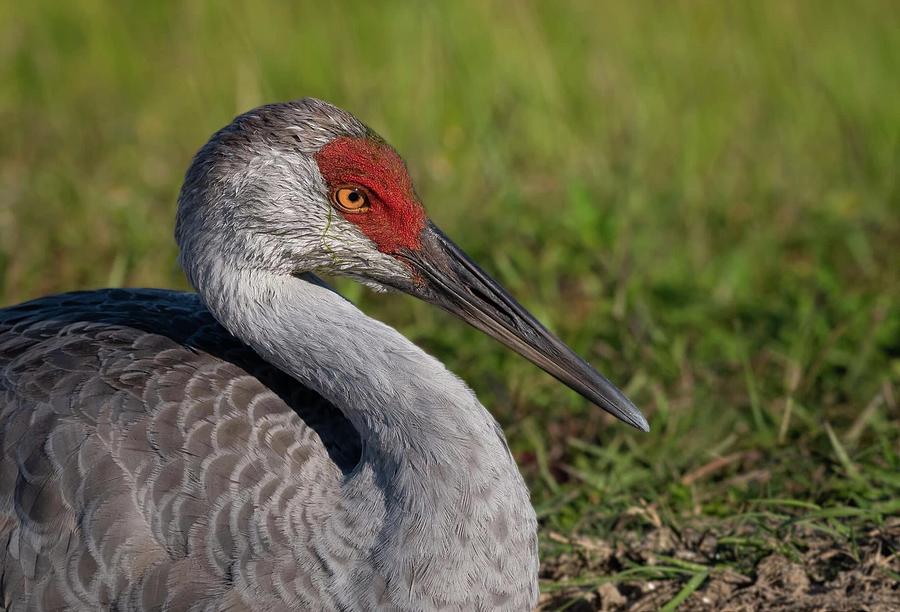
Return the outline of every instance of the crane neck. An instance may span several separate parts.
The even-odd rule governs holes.
[[[246,270],[236,279],[221,275],[200,289],[204,301],[222,325],[253,348],[264,358],[339,408],[358,431],[368,447],[402,448],[406,454],[432,435],[447,441],[438,450],[451,452],[458,436],[488,437],[497,442],[497,425],[468,387],[441,364],[394,329],[364,314],[350,302],[311,275],[301,278]]]
[[[379,573],[391,590],[414,606],[432,607],[435,601],[426,599],[436,592],[469,592],[472,568],[489,561],[502,569],[500,592],[533,602],[537,568],[536,523],[526,487],[495,420],[460,379],[394,329],[367,316],[314,277],[300,278],[255,272],[241,272],[239,278],[221,273],[206,275],[201,283],[195,282],[208,307],[224,327],[255,349],[262,357],[338,407],[358,431],[364,448],[360,462],[343,484],[343,516],[336,519],[339,523],[358,525],[356,532],[372,555],[361,571]],[[397,575],[399,568],[430,568],[436,570],[426,578]],[[357,580],[335,589],[337,593],[350,593],[370,582]],[[442,559],[440,572],[434,559]]]

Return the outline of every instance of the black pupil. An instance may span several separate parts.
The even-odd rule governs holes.
[[[347,195],[347,199],[352,203],[356,203],[359,199],[360,201],[361,197],[360,194],[356,191],[349,191],[351,192]]]

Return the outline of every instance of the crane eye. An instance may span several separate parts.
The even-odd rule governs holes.
[[[333,190],[332,199],[335,205],[347,212],[363,212],[369,209],[369,198],[367,193],[362,187],[348,186],[344,186]]]

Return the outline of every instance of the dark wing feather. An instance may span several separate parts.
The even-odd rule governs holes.
[[[336,493],[340,478],[358,462],[360,448],[357,433],[336,409],[268,364],[218,325],[194,294],[149,290],[110,290],[53,296],[0,311],[0,606],[9,609],[96,609],[101,606],[123,609],[185,609],[198,603],[224,609],[314,607],[321,595],[316,577],[298,577],[292,551],[298,546],[296,529],[283,521],[284,506],[303,496],[319,498],[322,513]]]

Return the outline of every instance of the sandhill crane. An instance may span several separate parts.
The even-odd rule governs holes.
[[[214,135],[193,159],[180,194],[176,228],[182,266],[197,293],[142,289],[114,289],[52,296],[0,310],[0,604],[8,610],[432,610],[529,609],[537,600],[536,520],[526,488],[497,423],[461,380],[395,330],[366,316],[312,273],[346,275],[374,288],[404,291],[445,309],[515,350],[605,410],[644,431],[647,421],[623,394],[544,328],[427,219],[400,156],[383,140],[349,113],[319,100],[305,99],[251,110]]]

